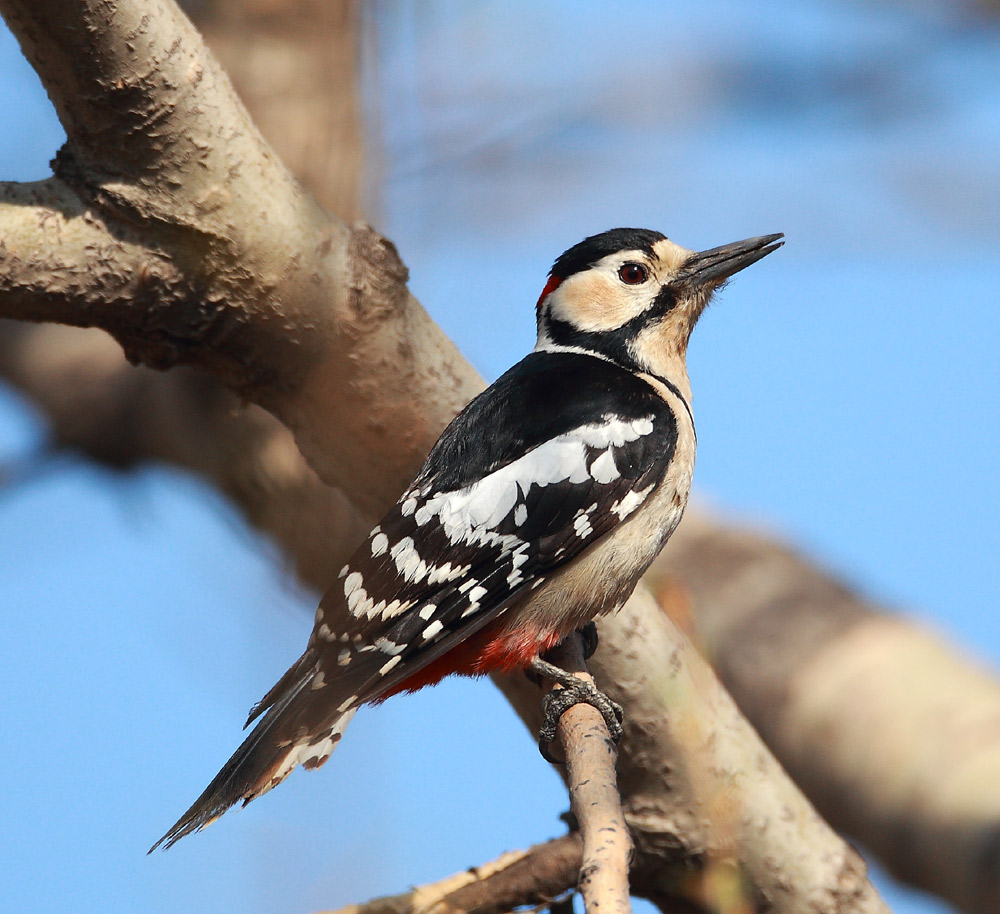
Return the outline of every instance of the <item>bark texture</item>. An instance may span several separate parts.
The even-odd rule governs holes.
[[[997,856],[1000,828],[1000,746],[1000,685],[996,677],[935,633],[864,598],[784,546],[759,533],[726,526],[703,514],[692,514],[686,520],[646,579],[663,606],[697,638],[730,692],[795,779],[831,822],[863,843],[901,879],[943,897],[969,912],[1000,910],[1000,869]]]

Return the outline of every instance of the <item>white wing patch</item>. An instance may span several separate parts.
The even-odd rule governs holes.
[[[651,417],[628,421],[610,418],[603,422],[583,426],[545,442],[518,459],[464,488],[431,496],[414,514],[418,528],[436,519],[451,543],[512,545],[520,542],[516,536],[502,536],[493,532],[513,510],[517,527],[527,521],[527,510],[522,501],[532,487],[561,483],[580,484],[592,479],[599,484],[607,484],[620,476],[612,449],[636,440],[654,429]],[[405,550],[412,548],[412,539],[406,537],[391,551],[395,558],[397,548]],[[601,452],[588,463],[588,458],[595,448]],[[631,512],[622,509],[621,517]],[[397,557],[397,568],[403,570]]]
[[[613,457],[612,451],[610,449],[603,452],[597,459],[593,461],[590,467],[590,472],[596,482],[602,484],[606,484],[616,479],[620,475]]]
[[[656,483],[640,491],[628,490],[638,468],[630,462],[650,460],[649,444],[629,445],[657,432],[652,416],[625,419],[608,413],[600,421],[580,426],[546,441],[511,462],[461,488],[435,492],[432,478],[422,480],[401,497],[397,516],[372,530],[367,549],[374,564],[342,572],[346,608],[358,623],[341,636],[323,619],[317,626],[319,640],[351,645],[331,652],[332,669],[351,670],[366,652],[375,651],[383,662],[380,668],[362,667],[382,679],[398,667],[413,646],[435,644],[483,609],[492,611],[521,586],[541,584],[540,570],[588,546],[609,528],[609,520],[623,521],[643,503]],[[339,708],[345,712],[359,696],[354,695]]]
[[[611,507],[611,511],[617,515],[619,519],[623,520],[637,509],[645,500],[653,489],[652,485],[646,489],[638,491],[632,491],[628,493]]]

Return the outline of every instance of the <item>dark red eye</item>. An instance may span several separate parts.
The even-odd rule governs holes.
[[[643,283],[648,279],[648,269],[641,264],[633,262],[627,262],[621,266],[618,272],[619,278],[625,283],[631,285],[635,285]]]

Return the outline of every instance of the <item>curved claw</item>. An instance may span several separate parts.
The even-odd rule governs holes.
[[[531,667],[534,673],[556,681],[563,688],[551,690],[542,697],[543,721],[539,731],[539,751],[546,760],[552,763],[560,763],[550,753],[548,747],[556,738],[558,723],[563,713],[574,705],[581,703],[589,704],[597,709],[605,720],[610,737],[617,743],[623,735],[623,708],[590,683],[564,671],[545,661],[539,660]]]

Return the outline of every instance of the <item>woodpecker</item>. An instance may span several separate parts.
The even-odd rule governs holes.
[[[537,341],[534,350],[474,399],[446,428],[412,483],[349,560],[321,602],[305,653],[249,713],[256,726],[200,797],[151,850],[203,828],[240,800],[244,805],[279,784],[298,764],[310,770],[325,763],[359,706],[432,684],[449,674],[478,675],[529,669],[548,650],[596,617],[619,609],[678,524],[689,497],[696,443],[685,357],[690,333],[715,290],[731,276],[780,247],[782,234],[766,235],[696,253],[651,230],[619,228],[586,238],[557,258],[536,305]]]

